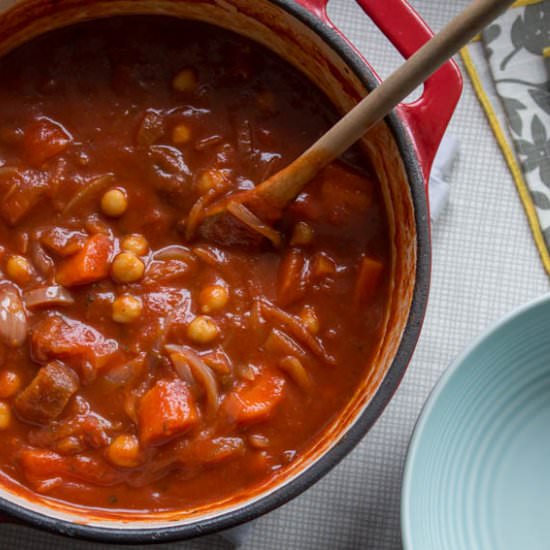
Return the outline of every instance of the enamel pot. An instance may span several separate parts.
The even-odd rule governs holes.
[[[361,439],[379,416],[397,388],[406,369],[419,335],[427,303],[430,273],[430,232],[426,185],[435,153],[461,92],[461,76],[455,64],[449,61],[426,81],[421,97],[412,103],[398,106],[393,113],[371,130],[361,146],[378,175],[387,207],[392,249],[391,292],[382,338],[364,379],[344,409],[312,447],[291,464],[277,479],[226,500],[191,510],[149,513],[109,512],[88,509],[48,499],[0,477],[0,508],[7,518],[68,535],[108,542],[143,543],[185,539],[228,528],[256,518],[297,496],[334,467]],[[208,22],[232,30],[268,47],[297,68],[325,93],[341,113],[346,112],[379,83],[372,68],[328,18],[325,0],[206,0],[0,0],[0,54],[46,31],[80,21],[121,14],[160,14]],[[431,37],[431,31],[404,0],[356,0],[365,14],[370,17],[404,57],[410,56]]]

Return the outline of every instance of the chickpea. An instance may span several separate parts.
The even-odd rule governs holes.
[[[187,329],[187,334],[190,339],[199,344],[206,344],[216,339],[219,333],[219,329],[215,322],[210,318],[206,316],[197,316],[189,325]]]
[[[21,380],[18,374],[11,371],[5,370],[0,373],[0,398],[7,398],[11,397],[16,393],[17,393],[21,386]]]
[[[142,312],[143,306],[141,299],[137,297],[127,294],[125,294],[115,299],[112,306],[112,317],[115,322],[122,323],[129,323],[133,322],[139,318]]]
[[[304,324],[307,330],[313,335],[319,334],[320,327],[319,320],[315,311],[311,306],[305,306],[300,313],[300,317]]]
[[[101,200],[101,209],[104,214],[110,217],[121,217],[126,211],[128,206],[128,202],[126,194],[124,190],[119,188],[114,188],[105,192]]]
[[[137,466],[140,462],[140,452],[139,441],[135,435],[125,434],[117,436],[112,442],[107,449],[107,457],[115,466],[131,468]]]
[[[18,255],[13,255],[8,258],[6,265],[6,273],[9,278],[20,285],[27,283],[30,279],[32,275],[32,268],[30,262],[22,256]]]
[[[199,297],[199,302],[201,305],[201,311],[204,313],[210,313],[222,309],[227,303],[229,299],[229,292],[224,286],[218,285],[209,285],[201,290]]]
[[[122,250],[130,252],[138,256],[141,256],[146,254],[148,250],[148,243],[146,239],[143,235],[139,234],[130,234],[123,238],[120,245]]]
[[[0,430],[6,429],[10,426],[11,422],[11,416],[12,416],[10,407],[7,403],[0,401]]]
[[[74,436],[67,436],[58,441],[56,445],[56,450],[62,454],[74,454],[82,451],[85,447],[85,443],[79,440],[79,438]]]
[[[196,184],[198,192],[203,195],[212,190],[220,191],[227,187],[228,181],[223,171],[219,169],[211,169],[201,173]]]
[[[111,272],[113,278],[116,282],[123,283],[131,283],[140,280],[143,276],[145,269],[144,263],[134,254],[130,252],[125,251],[118,254],[115,258],[112,265]]]
[[[310,244],[313,240],[314,234],[312,227],[305,222],[301,221],[295,225],[290,242],[291,245],[295,245],[297,246]]]
[[[248,437],[248,441],[251,446],[256,449],[265,449],[269,447],[270,443],[269,439],[265,436],[261,434],[253,434]]]
[[[174,144],[181,145],[187,144],[191,139],[191,130],[187,125],[183,124],[179,124],[173,128],[172,133],[172,141]]]
[[[173,79],[172,84],[173,88],[177,91],[182,92],[192,92],[197,86],[197,78],[196,74],[194,70],[190,68],[186,68],[177,73]]]
[[[322,252],[315,255],[312,262],[311,270],[312,278],[315,280],[319,280],[332,275],[336,274],[336,265],[334,261],[328,256]]]

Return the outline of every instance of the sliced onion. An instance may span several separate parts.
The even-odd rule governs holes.
[[[288,375],[302,390],[307,391],[311,388],[311,380],[301,361],[297,358],[292,356],[286,356],[278,362],[278,367]]]
[[[300,342],[307,347],[316,355],[329,364],[335,364],[335,360],[325,349],[321,342],[311,335],[301,320],[279,308],[265,298],[261,298],[260,301],[263,315],[268,319],[278,322],[286,328],[288,332]]]
[[[171,361],[174,368],[179,377],[185,382],[191,386],[195,385],[196,382],[194,378],[188,363],[187,359],[181,353],[177,352],[171,352],[170,357]]]
[[[232,364],[229,358],[225,352],[221,349],[220,349],[204,355],[202,358],[207,365],[216,373],[223,376],[231,373],[233,369]]]
[[[214,135],[202,139],[196,142],[194,146],[197,151],[202,151],[212,146],[217,145],[223,141],[223,137],[219,135]]]
[[[136,424],[138,424],[137,405],[138,397],[133,390],[128,391],[127,388],[123,400],[123,407],[125,412],[132,421]]]
[[[153,258],[155,260],[159,260],[163,261],[168,260],[179,260],[188,263],[194,262],[196,258],[191,250],[184,246],[180,245],[171,245],[158,250],[154,253]]]
[[[220,398],[215,377],[210,369],[196,352],[186,346],[168,345],[164,347],[168,353],[176,371],[185,381],[187,374],[181,367],[185,361],[194,379],[203,387],[206,395],[207,410],[208,414],[213,414],[218,410]]]
[[[202,245],[198,246],[194,246],[192,249],[193,254],[201,261],[206,264],[223,272],[227,271],[230,265],[230,261],[234,256],[231,252],[217,248],[211,245]]]
[[[125,385],[134,380],[142,372],[145,365],[146,353],[142,353],[126,362],[111,367],[105,375],[105,379],[116,385],[121,386]]]
[[[258,334],[262,330],[265,325],[265,322],[262,316],[262,312],[261,305],[259,299],[254,299],[250,314],[250,327],[252,331]]]
[[[28,327],[27,316],[21,299],[16,289],[10,285],[5,284],[0,287],[0,340],[6,345],[10,347],[20,347],[26,339],[28,331]]]
[[[44,286],[25,292],[24,299],[28,308],[41,307],[49,307],[74,304],[74,300],[70,292],[62,286],[54,285],[50,286]]]
[[[266,238],[272,243],[275,248],[280,248],[282,240],[280,234],[270,226],[265,223],[246,207],[242,203],[234,201],[230,201],[227,206],[227,210],[237,219],[247,226],[248,228]]]
[[[108,174],[96,178],[88,182],[79,189],[66,205],[63,210],[63,214],[69,213],[81,205],[85,202],[98,194],[112,182],[114,178],[114,174]]]
[[[208,192],[198,198],[191,208],[185,223],[185,238],[188,242],[192,240],[199,225],[203,217],[204,210],[211,200],[213,193]]]
[[[253,141],[251,125],[249,120],[245,119],[238,124],[237,131],[237,146],[238,150],[241,155],[249,158],[250,161],[254,153]]]
[[[269,353],[276,353],[298,357],[303,360],[307,360],[307,353],[294,339],[284,332],[276,328],[272,328],[264,344],[264,349]]]
[[[238,377],[249,382],[254,381],[258,374],[259,370],[256,366],[248,363],[238,363],[235,369],[235,372]]]
[[[48,279],[53,273],[54,267],[54,263],[51,257],[46,253],[38,240],[34,238],[30,240],[29,250],[30,258],[39,273]]]

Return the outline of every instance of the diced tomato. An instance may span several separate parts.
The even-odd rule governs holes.
[[[223,403],[223,409],[230,419],[240,424],[244,424],[260,422],[267,420],[272,416],[277,406],[282,399],[285,380],[279,376],[267,374],[262,374],[249,384],[242,386],[227,396]]]
[[[138,411],[139,431],[140,442],[144,446],[151,446],[160,445],[186,432],[198,424],[199,417],[194,400],[187,385],[182,380],[160,380],[141,398]]]
[[[43,163],[64,151],[68,146],[72,140],[70,134],[59,124],[45,117],[43,117],[32,122],[26,129],[24,134],[23,145],[27,161],[32,165],[39,168]]]
[[[362,303],[368,301],[373,296],[377,289],[379,284],[384,267],[383,263],[377,260],[367,257],[362,259],[355,285],[355,299],[357,303]]]
[[[45,231],[40,238],[40,242],[50,251],[62,257],[70,256],[80,251],[84,246],[87,240],[87,236],[84,232],[75,231],[61,227],[54,227]]]
[[[111,442],[110,434],[114,428],[113,423],[95,412],[85,410],[89,404],[80,396],[76,396],[74,400],[67,407],[62,418],[49,422],[41,427],[29,432],[28,442],[34,446],[59,451],[63,454],[72,454],[71,449],[82,451],[86,449],[96,449],[103,448]]]
[[[46,361],[52,359],[61,359],[78,368],[83,368],[85,363],[96,369],[101,369],[120,356],[117,342],[104,336],[94,328],[84,323],[59,315],[53,315],[42,320],[33,329],[31,340],[32,353],[34,358],[39,361]]]
[[[309,220],[315,221],[321,219],[323,215],[323,205],[319,198],[307,192],[303,192],[293,201],[289,207],[290,211],[297,215],[299,217],[303,217]]]
[[[327,218],[330,223],[336,224],[345,223],[348,218],[353,215],[361,215],[365,213],[371,205],[373,201],[372,190],[365,183],[365,177],[354,172],[340,163],[332,163],[325,168],[322,173],[322,178],[323,182],[321,188],[322,200]]]
[[[41,199],[45,196],[48,186],[43,174],[33,170],[25,170],[27,171],[16,172],[9,177],[7,181],[3,182],[2,188],[6,190],[0,205],[0,212],[5,221],[11,225],[15,225],[21,221]]]
[[[110,237],[104,234],[99,233],[89,237],[81,250],[61,263],[56,272],[56,279],[58,283],[66,287],[76,286],[98,281],[107,277],[109,273],[112,245]]]
[[[149,266],[143,281],[143,285],[149,285],[155,287],[166,285],[170,285],[176,281],[180,281],[188,276],[193,271],[195,264],[191,261],[184,261],[177,259],[169,259],[164,261],[154,261]]]
[[[279,265],[277,296],[279,304],[284,307],[289,305],[301,298],[305,294],[307,281],[307,263],[303,253],[298,248],[292,248],[286,254]]]

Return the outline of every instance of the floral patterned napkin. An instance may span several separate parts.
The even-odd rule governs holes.
[[[550,0],[523,0],[518,2],[494,23],[483,32],[479,41],[470,45],[462,51],[462,56],[479,98],[484,108],[514,177],[527,214],[544,264],[550,275],[550,73],[548,69],[550,54]]]

